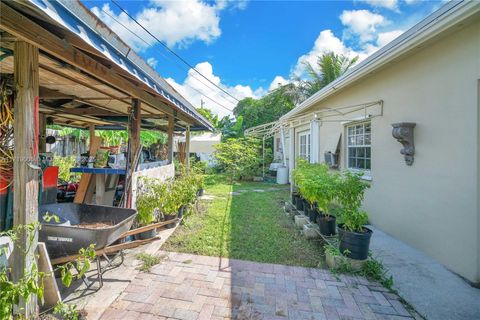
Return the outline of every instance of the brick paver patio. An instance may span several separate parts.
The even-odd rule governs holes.
[[[340,275],[339,280],[327,270],[260,263],[176,253],[161,252],[168,255],[160,264],[152,268],[151,273],[139,273],[126,289],[109,307],[103,314],[101,319],[223,319],[279,319],[404,319],[413,318],[396,295],[377,284],[360,277]]]

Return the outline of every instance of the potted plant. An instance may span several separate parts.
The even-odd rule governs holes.
[[[181,197],[180,190],[178,186],[176,188],[174,181],[170,181],[165,183],[167,191],[160,195],[159,203],[160,201],[160,210],[162,215],[161,218],[162,221],[166,221],[173,220],[177,217],[178,211],[181,205],[182,205],[180,197]],[[170,228],[174,226],[173,222],[165,227]]]
[[[142,187],[142,191],[139,196],[136,203],[138,213],[135,219],[135,224],[137,227],[141,227],[149,225],[153,223],[159,219],[156,214],[156,210],[159,205],[159,200],[158,195],[162,193],[165,189],[163,188],[162,184],[156,181],[147,179],[142,179],[141,183]],[[136,240],[141,240],[148,239],[153,237],[157,234],[155,228],[135,235]]]
[[[337,196],[338,192],[338,174],[330,172],[329,168],[324,164],[318,166],[316,185],[316,190],[315,199],[319,209],[321,211],[317,219],[321,234],[328,236],[336,235],[336,217],[330,213],[330,208],[333,201]]]
[[[201,197],[204,195],[205,183],[204,175],[200,173],[199,173],[195,176],[197,176],[197,186],[198,190],[197,192],[197,196]]]
[[[298,158],[297,162],[297,166],[292,172],[292,176],[294,183],[297,185],[299,192],[298,198],[297,196],[295,205],[298,211],[305,211],[304,205],[304,201],[302,193],[302,187],[304,183],[306,177],[306,173],[309,163],[303,159]]]
[[[309,217],[310,222],[315,223],[317,215],[316,197],[317,191],[314,168],[313,169],[313,164],[309,171],[305,173],[300,186],[299,187],[300,192],[303,198],[303,206],[305,215]]]
[[[370,185],[361,179],[362,173],[353,173],[349,171],[344,171],[339,187],[338,200],[342,207],[341,212],[343,223],[338,225],[339,229],[340,251],[352,259],[361,260],[367,259],[368,255],[370,240],[373,231],[364,226],[368,221],[368,214],[360,209],[364,198],[365,191]]]

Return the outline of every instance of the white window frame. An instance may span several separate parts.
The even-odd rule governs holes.
[[[299,148],[298,146],[299,157],[304,159],[309,162],[310,161],[311,149],[311,135],[309,131],[304,131],[306,132],[301,132],[298,134],[298,138]],[[303,145],[302,142],[302,138],[305,138],[305,142]],[[303,146],[305,150],[301,150]]]
[[[353,122],[350,122],[345,125],[345,167],[349,170],[353,172],[363,172],[363,179],[367,180],[371,180],[372,150],[371,146],[372,132],[372,126],[371,121],[357,121]],[[349,162],[351,149],[349,148],[369,148],[370,154],[368,158],[366,154],[362,157],[366,163],[368,159],[370,163],[370,168],[368,169],[365,168],[351,167]],[[350,144],[350,137],[353,137],[349,132],[349,128],[353,128],[357,129],[360,125],[362,128],[362,132],[358,134],[355,132],[353,135],[357,141],[356,137],[363,137],[363,143],[357,144]],[[370,131],[369,133],[370,137],[370,143],[365,143],[365,137],[367,136],[365,128],[366,125],[369,125]]]

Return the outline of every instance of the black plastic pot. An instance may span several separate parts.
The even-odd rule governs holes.
[[[169,215],[164,214],[164,220],[162,221],[167,221],[175,219],[177,216],[177,214]],[[175,227],[175,222],[173,222],[165,226],[167,228],[171,228]]]
[[[183,205],[179,208],[177,216],[178,218],[182,218],[185,210],[186,209],[186,205]]]
[[[313,209],[310,204],[308,204],[305,211],[306,214],[309,218],[310,222],[315,223],[318,215],[317,209],[314,207]]]
[[[299,196],[298,192],[292,192],[291,197],[291,201],[293,205],[296,205],[297,201],[299,197]]]
[[[310,205],[308,201],[302,198],[303,203],[303,207],[304,213],[307,209],[307,207],[308,209]]]
[[[204,189],[202,188],[197,191],[197,196],[198,196],[200,197],[204,195]]]
[[[135,235],[135,239],[138,240],[144,240],[152,238],[156,236],[157,234],[157,233],[156,229],[153,229],[146,231],[136,234]]]
[[[320,214],[317,219],[317,223],[319,224],[320,231],[322,235],[328,236],[332,236],[336,234],[336,217],[331,215],[327,216],[327,215]]]
[[[370,240],[373,231],[363,226],[364,232],[351,232],[343,229],[341,223],[338,227],[339,232],[340,246],[340,251],[344,253],[346,249],[350,252],[346,256],[353,259],[359,260],[363,260],[367,259],[368,255]]]
[[[295,203],[297,210],[302,211],[304,211],[304,204],[303,200],[301,196],[298,196],[296,200],[296,205]]]

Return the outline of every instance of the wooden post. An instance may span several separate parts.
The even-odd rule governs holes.
[[[186,132],[186,151],[186,165],[189,170],[190,166],[190,125],[187,125]]]
[[[39,117],[39,153],[45,153],[46,151],[46,115],[44,114],[40,114]]]
[[[95,125],[91,124],[89,127],[89,149],[92,145],[92,142],[95,136]],[[91,155],[94,156],[96,155]]]
[[[38,63],[39,55],[38,48],[28,43],[21,41],[16,41],[14,47],[14,67],[15,89],[14,116],[14,146],[15,150],[14,173],[14,225],[23,225],[38,221],[38,180],[39,176],[38,163],[38,105],[39,83],[39,70]],[[26,255],[21,250],[15,249],[13,261],[13,280],[16,282],[24,276],[25,270],[29,270],[34,262],[38,236],[37,234],[31,244],[27,234],[23,233],[19,238],[17,244],[24,249],[30,248]],[[28,301],[20,301],[18,312],[27,319],[37,318],[37,296]]]
[[[129,132],[129,160],[128,158],[129,164],[127,167],[130,172],[129,174],[127,173],[131,180],[127,187],[126,194],[126,200],[127,208],[132,208],[133,186],[133,174],[136,168],[133,167],[134,162],[140,148],[142,147],[140,142],[141,120],[141,103],[139,99],[134,98],[131,103],[131,107],[128,128]]]
[[[167,131],[168,137],[168,159],[169,163],[173,163],[173,150],[174,150],[173,146],[174,140],[173,142],[174,124],[174,118],[173,116],[169,116],[168,119],[168,127]]]
[[[131,106],[131,113],[129,127],[128,125],[129,130],[130,148],[131,146],[130,159],[130,164],[132,164],[135,157],[138,151],[141,146],[140,141],[141,119],[141,104],[139,99],[132,99]]]

